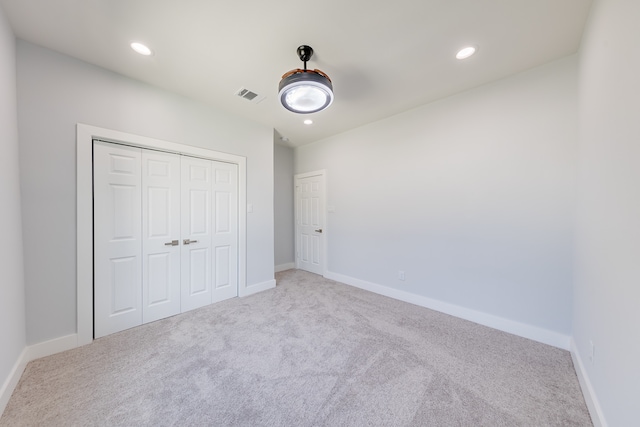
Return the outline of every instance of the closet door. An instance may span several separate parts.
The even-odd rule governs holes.
[[[238,290],[238,174],[237,165],[95,141],[94,148],[94,320],[96,338],[237,296]]]
[[[149,150],[142,150],[142,227],[143,231],[142,248],[142,284],[143,324],[180,313],[180,202],[180,156]]]
[[[141,149],[94,141],[94,319],[94,325],[96,338],[142,324],[141,229]]]
[[[212,165],[213,171],[213,231],[212,244],[213,266],[213,291],[212,302],[217,302],[237,296],[238,290],[238,204],[238,179],[237,165],[213,161]]]
[[[181,310],[184,312],[212,303],[211,268],[212,254],[211,250],[212,220],[211,209],[212,175],[211,161],[184,156],[181,157],[181,165],[182,230],[181,243]]]

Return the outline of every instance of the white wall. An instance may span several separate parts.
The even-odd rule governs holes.
[[[293,182],[294,170],[294,152],[292,148],[284,146],[278,144],[274,144],[274,197],[275,219],[275,267],[288,268],[295,262],[294,255],[294,186]]]
[[[575,348],[602,416],[610,426],[638,425],[640,418],[640,79],[640,59],[638,21],[640,17],[640,1],[601,0],[594,3],[580,52],[580,171],[576,253],[573,336]],[[594,358],[590,360],[590,340],[595,346]]]
[[[567,347],[571,330],[572,252],[577,132],[577,57],[573,56],[523,73],[300,148],[296,148],[296,173],[328,169],[328,203],[336,212],[328,214],[328,271],[532,326],[564,336]],[[397,280],[398,269],[406,272],[406,282]]]
[[[201,104],[23,41],[18,41],[17,61],[18,69],[18,102],[20,145],[20,169],[25,252],[27,328],[27,343],[32,344],[76,333],[76,224],[75,129],[78,122],[144,136],[226,152],[247,157],[247,203],[253,204],[253,213],[247,214],[247,286],[274,280],[273,135],[273,129],[218,111]]]
[[[0,6],[0,148],[1,152],[0,159],[0,234],[3,240],[0,250],[0,397],[0,415],[4,407],[5,390],[13,386],[8,384],[21,355],[26,346],[25,329],[25,313],[23,265],[22,230],[20,211],[19,163],[17,110],[16,101],[16,60],[14,35]]]

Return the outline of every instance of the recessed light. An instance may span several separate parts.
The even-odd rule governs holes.
[[[142,55],[149,56],[153,53],[151,49],[145,45],[141,43],[137,42],[132,42],[130,46],[133,50]]]
[[[306,119],[305,121],[304,119],[304,123],[305,125],[309,125],[313,124],[313,121],[311,119]]]
[[[477,49],[476,47],[471,46],[460,49],[456,55],[457,60],[458,59],[465,59],[471,56],[476,53]]]

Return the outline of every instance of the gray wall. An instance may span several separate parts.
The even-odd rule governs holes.
[[[16,103],[16,72],[15,39],[4,12],[0,6],[0,180],[0,235],[4,241],[0,248],[0,271],[2,275],[0,281],[0,388],[5,383],[25,347],[25,312],[23,268],[23,252],[22,247],[20,199],[17,108]],[[3,408],[0,404],[0,415]]]
[[[295,262],[294,255],[294,185],[293,181],[294,171],[294,152],[292,148],[278,144],[274,144],[274,197],[275,219],[275,267],[282,266]]]
[[[580,170],[576,252],[573,335],[578,355],[609,427],[637,425],[640,419],[640,139],[640,68],[638,19],[640,15],[640,1],[601,0],[594,3],[580,53]],[[591,361],[591,341],[596,349]]]
[[[76,332],[76,220],[75,129],[78,122],[144,136],[217,150],[247,157],[247,203],[253,205],[253,213],[247,213],[247,286],[263,283],[274,279],[273,129],[210,108],[204,105],[23,41],[18,41],[17,63],[18,69],[18,107],[20,146],[20,170],[25,253],[27,326],[27,341],[30,345]]]
[[[335,213],[328,213],[328,270],[345,276],[396,289],[568,336],[571,331],[572,253],[577,137],[577,60],[576,55],[327,139],[296,149],[296,173],[327,169],[327,205],[335,207]],[[397,270],[405,270],[406,282],[398,281]]]

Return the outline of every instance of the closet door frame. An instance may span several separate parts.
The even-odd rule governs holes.
[[[93,320],[93,221],[92,148],[94,139],[137,147],[196,157],[235,164],[238,168],[238,295],[242,297],[251,294],[247,290],[246,279],[246,157],[216,151],[127,133],[78,123],[76,128],[77,148],[77,240],[77,333],[79,346],[92,342],[94,325]]]

